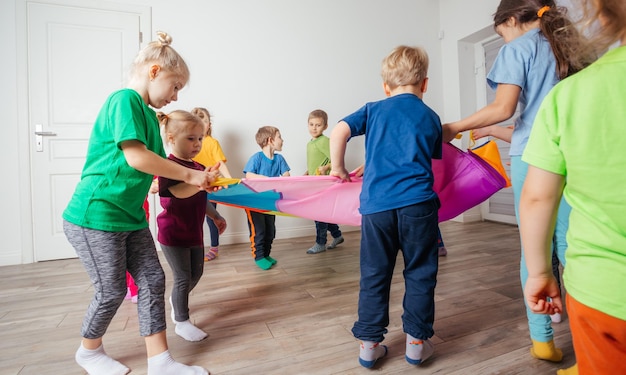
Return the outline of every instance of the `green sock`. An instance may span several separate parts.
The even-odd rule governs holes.
[[[269,256],[268,256],[264,258],[268,260],[269,260],[272,264],[273,265],[277,264],[277,260],[276,260],[273,258]]]
[[[268,270],[272,267],[273,263],[266,258],[261,258],[263,259],[256,260],[255,262],[260,268],[264,270]]]

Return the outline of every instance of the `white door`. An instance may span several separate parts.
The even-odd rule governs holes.
[[[62,227],[62,214],[80,178],[92,125],[102,104],[111,92],[124,86],[128,69],[140,46],[140,14],[102,9],[92,9],[41,3],[27,3],[28,37],[29,125],[31,136],[31,164],[34,252],[34,261],[68,258],[77,256],[65,238]]]
[[[483,217],[488,220],[512,224],[516,224],[513,192],[512,188],[507,188],[499,191],[481,205],[481,213]],[[482,44],[483,52],[484,75],[478,78],[483,84],[487,86],[485,93],[484,103],[479,106],[480,107],[492,102],[495,98],[495,91],[490,88],[486,83],[486,75],[490,70],[501,46],[504,44],[504,40],[499,37]],[[494,138],[492,139],[497,143],[503,165],[508,176],[510,177],[510,155],[509,157],[510,143]],[[513,120],[519,116],[519,108],[512,118],[499,124],[501,126],[508,126],[513,125]]]

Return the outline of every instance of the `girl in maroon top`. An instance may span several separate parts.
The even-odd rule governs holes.
[[[159,191],[161,204],[164,211],[157,216],[158,232],[158,240],[168,263],[172,269],[174,280],[170,302],[172,306],[172,319],[176,325],[175,332],[187,341],[200,341],[207,337],[206,333],[190,322],[188,300],[190,291],[195,287],[203,274],[204,260],[203,227],[205,215],[213,220],[221,234],[226,229],[226,222],[208,202],[206,191],[180,181],[159,177]],[[205,170],[203,165],[192,160],[200,151],[204,134],[204,125],[198,117],[186,111],[176,110],[167,115],[160,113],[159,120],[164,129],[165,139],[172,149],[168,158],[190,169]]]

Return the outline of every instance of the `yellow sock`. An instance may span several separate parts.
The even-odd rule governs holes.
[[[530,351],[531,355],[535,358],[555,362],[560,362],[562,359],[562,351],[555,347],[553,339],[548,342],[539,342],[531,339],[533,345]]]
[[[577,364],[574,365],[566,369],[560,369],[556,371],[557,375],[578,375],[578,371]]]

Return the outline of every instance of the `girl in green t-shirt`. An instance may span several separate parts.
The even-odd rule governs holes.
[[[158,31],[158,40],[150,43],[135,58],[127,88],[115,92],[108,97],[94,124],[81,179],[63,215],[65,234],[84,266],[93,284],[94,296],[84,318],[81,332],[82,342],[75,355],[76,362],[89,374],[124,375],[131,370],[106,354],[102,344],[102,338],[126,294],[126,270],[131,274],[138,286],[138,311],[140,334],[144,336],[148,360],[148,375],[207,375],[208,371],[198,366],[188,366],[174,361],[168,351],[164,301],[165,279],[142,206],[155,174],[182,181],[208,190],[217,172],[192,170],[166,159],[156,114],[152,108],[160,108],[177,99],[179,90],[188,82],[189,71],[182,57],[170,46],[171,36]]]

